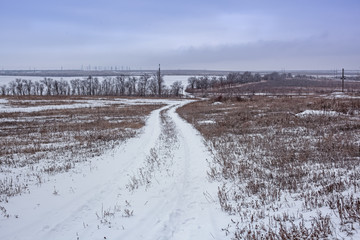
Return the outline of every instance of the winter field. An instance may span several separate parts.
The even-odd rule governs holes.
[[[222,230],[231,239],[360,239],[360,196],[359,192],[360,176],[360,96],[339,93],[327,95],[301,96],[251,96],[228,99],[220,97],[212,100],[193,102],[177,111],[197,128],[204,136],[207,147],[212,154],[212,160],[209,164],[208,173],[209,180],[218,184],[217,200],[223,211],[231,215],[231,220]]]
[[[30,99],[2,98],[1,103],[1,203],[0,238],[5,239],[201,239],[215,238],[221,239],[224,234],[220,230],[225,223],[217,221],[226,218],[226,213],[222,212],[216,200],[217,185],[207,182],[207,162],[211,157],[206,149],[198,132],[176,114],[175,109],[189,101],[174,100],[101,98]]]
[[[0,239],[218,239],[360,239],[360,165],[360,96],[346,94],[329,94],[305,96],[250,96],[231,98],[220,97],[202,100],[172,99],[145,99],[106,97],[0,97]]]

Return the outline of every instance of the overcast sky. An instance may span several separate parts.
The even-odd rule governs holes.
[[[193,0],[129,0],[14,0],[10,1],[2,0],[0,6],[0,69],[7,69],[79,69],[83,66],[122,67],[128,66],[134,69],[155,69],[160,62],[164,69],[258,70],[322,69],[327,70],[344,68],[356,70],[360,70],[360,0],[205,0],[201,1]]]

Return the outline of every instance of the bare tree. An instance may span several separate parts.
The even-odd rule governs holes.
[[[177,81],[173,83],[170,88],[171,88],[171,94],[175,96],[179,96],[181,95],[183,90],[183,86],[181,81]]]
[[[188,83],[191,89],[194,89],[196,86],[197,78],[195,77],[189,77],[188,79]]]
[[[136,95],[136,85],[137,79],[136,77],[132,77],[128,79],[129,83],[131,89],[132,95]]]
[[[202,76],[204,77],[200,77],[200,84],[201,88],[203,91],[208,89],[209,85],[209,78],[206,76]]]
[[[221,87],[223,87],[226,80],[222,75],[219,79],[220,88]]]
[[[92,95],[99,95],[100,85],[99,81],[97,77],[96,76],[93,80],[92,91]]]
[[[44,89],[44,84],[40,83],[39,86],[39,95],[41,95],[42,97]]]
[[[46,77],[42,80],[41,81],[46,87],[46,95],[51,95],[52,85],[53,80],[50,78],[46,78]]]
[[[150,79],[149,86],[148,86],[150,94],[154,96],[158,94],[158,83],[156,78],[154,77]]]
[[[23,85],[19,87],[22,88],[22,95],[29,95],[31,94],[32,82],[31,80],[22,79],[21,85]]]
[[[37,81],[35,81],[34,84],[34,95],[40,95],[40,92],[39,94],[40,91],[39,92],[40,89],[40,83]]]
[[[255,73],[254,77],[254,81],[256,82],[260,82],[261,80],[261,75],[259,73]]]
[[[52,82],[52,86],[53,92],[52,90],[52,95],[59,95],[60,90],[59,87],[60,89],[59,82],[57,80],[53,80]]]
[[[101,84],[101,89],[102,95],[110,95],[111,91],[111,78],[107,77],[108,78],[104,78]]]
[[[9,85],[9,94],[12,95],[16,95],[16,82],[10,82]]]
[[[18,78],[15,80],[16,87],[16,91],[17,95],[23,95],[23,83],[22,79]]]
[[[150,75],[146,73],[141,76],[140,77],[139,81],[138,82],[138,91],[140,96],[146,96],[147,89],[148,85],[148,80],[150,79]]]
[[[78,79],[72,79],[71,81],[70,79],[71,91],[71,95],[75,95],[77,94],[78,96],[79,92],[80,91],[76,91],[78,90],[78,81],[79,83]]]
[[[6,85],[2,85],[0,88],[1,95],[6,95]]]
[[[121,76],[116,76],[115,85],[115,89],[116,95],[125,95],[125,81],[126,79],[124,75],[119,75]]]

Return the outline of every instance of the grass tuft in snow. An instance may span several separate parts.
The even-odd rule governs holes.
[[[161,133],[155,147],[151,148],[148,157],[147,155],[143,166],[139,168],[137,173],[132,176],[131,177],[126,187],[129,191],[133,191],[137,189],[141,186],[149,187],[153,180],[156,171],[160,171],[170,165],[174,156],[173,157],[172,149],[176,146],[178,142],[177,131],[174,123],[168,115],[169,109],[165,109],[160,112],[161,124]]]

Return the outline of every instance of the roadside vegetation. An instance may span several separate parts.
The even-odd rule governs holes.
[[[284,96],[249,96],[227,97],[219,96],[209,100],[195,102],[178,109],[178,113],[202,133],[213,156],[213,160],[209,162],[208,178],[219,183],[218,198],[221,208],[231,216],[232,220],[222,230],[233,239],[341,239],[347,237],[357,237],[360,229],[360,164],[360,96],[340,94],[338,95]]]

